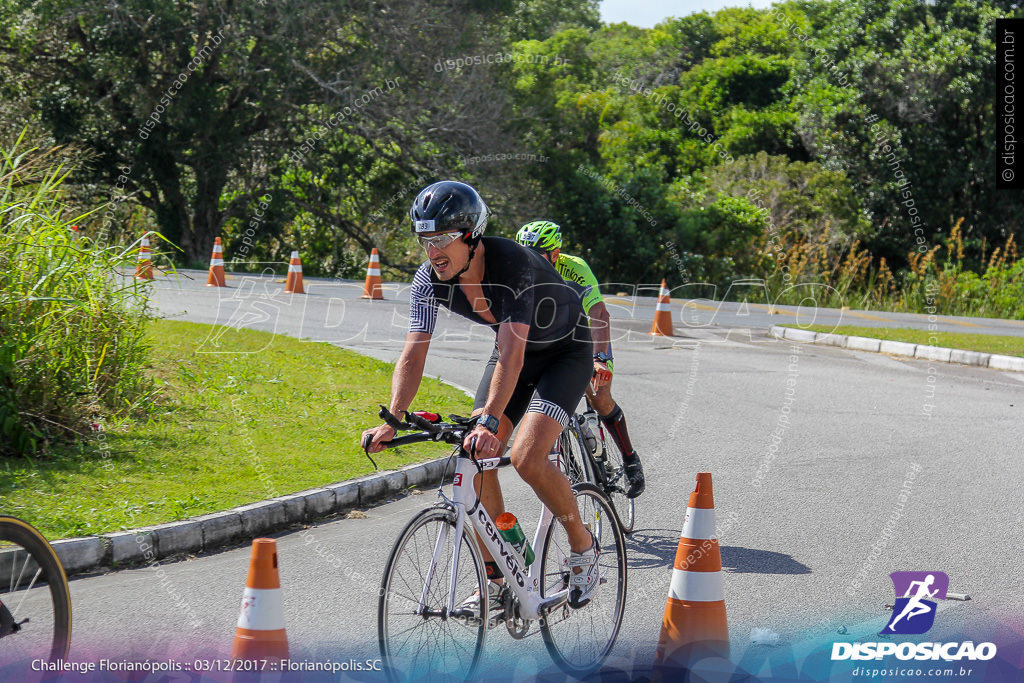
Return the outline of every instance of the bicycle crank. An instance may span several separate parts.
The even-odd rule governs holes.
[[[519,616],[518,602],[511,591],[506,591],[504,602],[504,621],[509,634],[515,639],[520,640],[526,637],[531,624],[530,620],[524,619]]]

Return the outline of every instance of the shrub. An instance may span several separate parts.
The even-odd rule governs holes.
[[[73,241],[71,227],[85,217],[69,210],[61,186],[67,171],[60,164],[47,167],[53,151],[20,150],[21,139],[9,150],[0,150],[0,375],[0,455],[31,455],[44,450],[51,442],[85,436],[104,415],[130,412],[145,404],[152,391],[142,371],[147,351],[143,328],[148,315],[143,285],[123,272],[133,267],[137,249],[101,244],[86,238]]]

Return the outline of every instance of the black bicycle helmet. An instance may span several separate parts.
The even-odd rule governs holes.
[[[463,240],[474,245],[483,234],[489,214],[489,210],[477,191],[468,184],[450,180],[436,182],[421,190],[413,202],[410,212],[414,234],[442,231],[461,230],[464,234]]]

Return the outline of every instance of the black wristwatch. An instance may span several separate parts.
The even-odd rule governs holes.
[[[480,414],[477,419],[477,425],[481,425],[491,433],[496,435],[499,428],[500,422],[498,418],[488,414]]]
[[[598,352],[593,355],[593,359],[596,361],[606,363],[613,360],[611,356],[604,352]]]

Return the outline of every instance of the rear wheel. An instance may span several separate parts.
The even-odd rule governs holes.
[[[34,660],[58,661],[66,658],[69,650],[71,627],[71,601],[66,576],[56,553],[43,536],[28,523],[15,517],[0,516],[0,669],[11,671],[5,666],[24,663],[27,668]]]
[[[614,507],[625,534],[630,534],[634,530],[635,520],[635,499],[629,498],[626,494],[629,488],[629,483],[625,473],[625,466],[622,454],[615,441],[601,425],[599,437],[603,441],[604,447],[603,465],[606,477],[604,490]]]
[[[574,609],[567,604],[557,608],[540,621],[541,632],[547,649],[560,668],[573,675],[583,675],[597,668],[610,652],[617,638],[623,615],[627,584],[626,553],[622,531],[616,523],[598,524],[597,520],[612,516],[610,505],[604,495],[592,484],[584,483],[573,487],[582,522],[588,526],[599,544],[599,582],[591,600],[582,608]],[[548,597],[568,588],[571,570],[568,563],[571,551],[564,527],[558,523],[552,523],[548,531],[541,564],[543,597]]]

